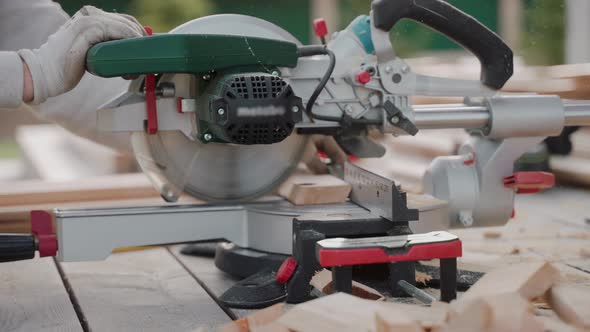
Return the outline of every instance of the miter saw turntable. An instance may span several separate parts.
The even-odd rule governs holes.
[[[388,265],[389,284],[395,288],[398,279],[413,281],[413,261],[440,258],[441,297],[448,302],[456,295],[456,258],[461,255],[460,240],[443,229],[503,225],[511,218],[516,193],[533,193],[553,185],[553,175],[540,172],[514,172],[514,162],[529,149],[568,126],[590,125],[590,102],[572,102],[548,95],[496,93],[513,74],[512,52],[497,35],[470,16],[441,0],[374,0],[369,16],[359,16],[324,45],[304,46],[285,30],[258,18],[239,15],[214,15],[187,22],[169,33],[97,44],[87,53],[87,70],[101,77],[140,75],[121,95],[98,111],[98,127],[107,132],[130,133],[136,160],[166,202],[174,202],[184,193],[209,202],[202,205],[167,205],[156,207],[38,211],[32,212],[33,235],[16,239],[4,260],[31,258],[37,248],[42,256],[55,255],[62,261],[94,260],[107,258],[115,248],[133,246],[223,239],[232,243],[218,249],[218,267],[243,277],[256,272],[254,256],[266,257],[277,269],[255,284],[272,289],[261,298],[246,298],[262,292],[226,293],[226,303],[253,307],[279,301],[300,302],[310,298],[309,278],[321,267],[332,269],[336,291],[351,291],[352,266]],[[385,150],[368,138],[369,129],[397,135],[414,135],[420,130],[461,127],[473,134],[456,156],[438,157],[432,162],[423,180],[424,192],[445,202],[433,212],[408,208],[406,195],[395,182],[351,164],[344,165],[343,178],[353,186],[350,201],[340,204],[316,206],[295,206],[281,198],[268,195],[294,171],[309,143],[308,136],[316,134],[333,136],[346,153],[362,158],[379,157]],[[419,75],[395,54],[388,33],[403,18],[414,20],[442,33],[473,53],[481,62],[480,82]],[[410,97],[416,95],[465,97],[464,104],[412,106]],[[319,20],[315,27],[322,40],[326,35],[325,25]],[[247,282],[241,287],[260,290]],[[56,235],[50,227],[53,220],[56,226]]]

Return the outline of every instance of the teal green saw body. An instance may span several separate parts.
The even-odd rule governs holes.
[[[103,77],[112,77],[152,73],[189,73],[198,74],[231,67],[250,65],[258,65],[282,67],[295,67],[297,63],[297,46],[293,43],[277,40],[244,36],[201,34],[163,34],[152,36],[105,42],[96,45],[89,50],[87,56],[87,70],[94,74]]]

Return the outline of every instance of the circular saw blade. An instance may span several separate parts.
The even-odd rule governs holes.
[[[209,201],[247,201],[271,192],[288,177],[300,160],[307,143],[306,137],[294,134],[279,143],[268,145],[240,145],[213,143],[205,144],[197,140],[192,140],[179,131],[160,131],[156,134],[135,133],[134,152],[141,167],[166,200],[173,201],[179,197],[179,191],[183,191],[197,198]],[[204,17],[188,22],[171,31],[171,33],[240,35],[285,40],[300,44],[294,37],[284,30],[267,21],[248,16],[229,14]],[[164,80],[187,85],[187,80],[180,75],[172,75]]]

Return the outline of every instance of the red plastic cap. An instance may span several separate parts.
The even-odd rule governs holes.
[[[277,272],[276,279],[277,283],[284,284],[291,278],[297,267],[297,263],[295,259],[291,257],[288,257],[282,264],[279,268]]]
[[[314,32],[316,36],[320,37],[325,37],[328,33],[327,24],[324,18],[318,18],[313,21]]]
[[[359,83],[363,85],[367,84],[371,79],[371,76],[369,72],[365,71],[360,71],[355,74],[355,80]]]
[[[550,188],[554,186],[555,182],[555,178],[552,173],[544,172],[516,172],[511,176],[505,177],[503,181],[505,187],[511,188],[515,189],[518,194],[536,193],[542,190]]]
[[[148,26],[144,26],[144,30],[145,30],[148,36],[154,35],[153,34],[153,32],[152,28]]]
[[[31,225],[32,233],[36,235],[38,245],[38,249],[40,257],[52,256],[56,256],[58,248],[57,238],[52,229],[52,215],[46,211],[40,210],[32,210],[30,214],[31,220]]]

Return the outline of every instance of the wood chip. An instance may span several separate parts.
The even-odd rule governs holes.
[[[415,274],[415,279],[417,284],[419,284],[426,285],[432,278],[433,277],[428,274],[423,272],[416,271]]]
[[[314,275],[310,283],[310,284],[323,293],[328,295],[334,293],[332,282],[332,276],[331,271],[324,269]],[[375,300],[379,301],[386,300],[384,296],[376,290],[361,283],[353,281],[352,295],[365,299],[371,300]]]
[[[553,286],[547,295],[548,301],[553,309],[562,320],[579,328],[590,329],[590,287],[579,286],[573,285],[559,284],[554,286]]]

